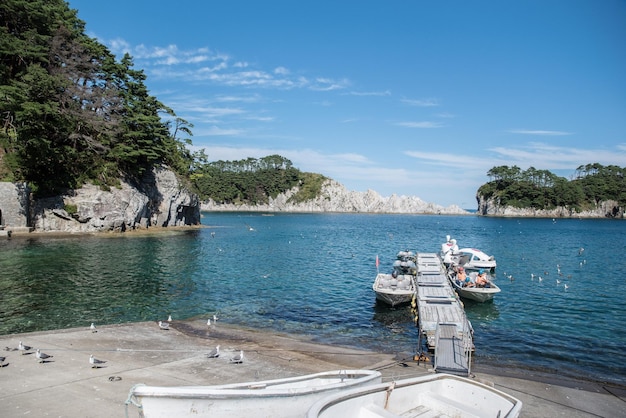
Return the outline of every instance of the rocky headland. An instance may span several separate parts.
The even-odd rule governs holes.
[[[216,211],[295,212],[306,213],[326,212],[349,213],[388,213],[421,214],[433,214],[464,215],[470,213],[455,205],[445,207],[435,204],[426,202],[415,196],[395,195],[384,197],[371,189],[365,192],[351,191],[347,190],[343,185],[331,179],[325,181],[320,194],[314,199],[303,202],[295,203],[291,199],[299,190],[295,188],[277,196],[275,199],[270,198],[269,203],[260,205],[236,204],[220,204],[210,200],[201,204],[201,211]]]
[[[507,217],[534,217],[557,218],[597,218],[624,219],[624,208],[620,206],[617,201],[603,201],[596,205],[596,207],[590,210],[576,211],[570,208],[562,207],[557,207],[553,209],[518,208],[510,206],[502,206],[493,198],[487,199],[480,195],[477,195],[478,207],[477,213],[484,216]]]
[[[156,227],[168,227],[198,225],[200,221],[200,206],[198,197],[183,186],[173,171],[165,167],[159,167],[149,172],[138,182],[121,181],[119,186],[104,190],[99,186],[89,184],[61,195],[42,199],[32,199],[28,186],[23,183],[0,183],[0,225],[6,232],[47,232],[70,233],[119,232]]]

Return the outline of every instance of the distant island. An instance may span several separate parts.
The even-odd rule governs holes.
[[[478,214],[482,215],[505,216],[572,217],[595,217],[623,219],[626,205],[626,168],[612,165],[606,166],[596,163],[578,166],[571,180],[558,176],[546,170],[538,170],[532,167],[524,171],[516,166],[496,166],[486,174],[492,179],[477,190]]]

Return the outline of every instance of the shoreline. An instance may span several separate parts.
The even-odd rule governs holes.
[[[0,398],[9,416],[36,415],[107,417],[122,415],[130,388],[139,383],[162,386],[206,385],[266,380],[339,369],[369,369],[381,371],[384,382],[431,373],[432,364],[421,362],[392,353],[377,352],[314,342],[306,336],[268,332],[220,322],[208,327],[205,319],[173,320],[169,331],[160,330],[155,322],[146,322],[99,326],[96,332],[90,332],[89,327],[24,333],[0,336],[0,346],[9,348],[0,355],[8,357],[0,371],[4,376],[0,381]],[[626,388],[568,379],[562,377],[501,368],[484,368],[478,365],[473,372],[473,379],[515,396],[523,402],[521,417],[566,415],[570,417],[618,416],[626,410]],[[53,356],[48,363],[39,364],[33,354],[23,355],[13,349],[20,340]],[[241,365],[228,364],[228,358],[243,349],[247,360]],[[108,362],[102,367],[94,369],[87,363],[90,353]],[[207,359],[205,354],[217,344],[221,345],[222,356],[218,359]],[[136,408],[131,406],[129,416],[137,416]]]

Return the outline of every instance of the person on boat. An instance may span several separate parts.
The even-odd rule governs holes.
[[[463,267],[459,267],[459,270],[457,274],[457,280],[459,280],[459,284],[463,287],[475,287],[475,285],[470,276],[468,275]]]
[[[467,275],[463,267],[459,267],[456,276],[457,282],[459,285],[463,285],[465,282],[467,278]]]
[[[488,279],[486,278],[486,274],[484,270],[480,269],[476,278],[476,285],[479,287],[490,287]]]

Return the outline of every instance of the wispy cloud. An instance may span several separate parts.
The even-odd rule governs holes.
[[[563,131],[545,130],[537,130],[517,129],[513,129],[508,131],[510,133],[527,135],[548,136],[559,136],[572,135],[572,133]]]
[[[194,133],[199,136],[235,136],[244,134],[244,131],[240,129],[224,129],[217,126],[211,126]]]
[[[388,90],[384,90],[386,91],[378,91],[364,92],[352,91],[345,94],[356,96],[390,96],[391,94],[392,93]]]
[[[596,162],[606,165],[623,165],[623,161],[626,161],[626,149],[621,149],[617,146],[616,149],[588,149],[568,147],[559,147],[541,143],[530,143],[524,146],[512,147],[495,147],[488,150],[495,153],[504,161],[507,161],[506,165],[517,165],[523,168],[531,166],[543,169],[573,169],[581,165]]]
[[[438,100],[436,99],[429,98],[427,99],[401,99],[401,102],[412,106],[425,107],[435,107],[440,105]]]
[[[419,122],[398,122],[393,125],[400,126],[410,128],[439,128],[443,126],[443,124],[439,122],[426,121],[423,121]]]
[[[186,81],[207,82],[228,86],[286,89],[304,88],[316,91],[332,91],[346,89],[351,85],[350,81],[345,78],[338,79],[330,77],[321,76],[309,78],[294,74],[287,67],[279,65],[270,70],[256,68],[248,62],[241,60],[235,61],[227,54],[215,51],[205,47],[195,49],[183,50],[176,45],[172,44],[165,46],[147,46],[143,44],[134,46],[122,39],[117,38],[112,40],[102,40],[110,49],[115,54],[129,53],[151,76],[160,79],[181,79]]]

